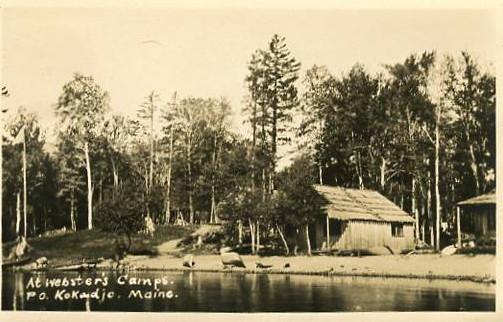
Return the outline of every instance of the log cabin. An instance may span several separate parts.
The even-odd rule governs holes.
[[[385,197],[376,191],[366,189],[362,190],[322,185],[315,185],[315,189],[328,201],[325,207],[326,216],[317,220],[309,229],[312,248],[316,250],[342,250],[371,249],[377,247],[385,247],[398,254],[403,250],[414,249],[414,218]]]
[[[457,232],[457,246],[460,247],[462,246],[463,235],[472,235],[476,238],[487,238],[496,240],[496,193],[495,189],[488,193],[464,200],[457,203],[457,214],[456,218]]]

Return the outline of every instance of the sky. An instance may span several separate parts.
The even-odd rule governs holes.
[[[240,9],[100,8],[65,8],[4,8],[2,14],[2,83],[8,85],[10,96],[6,102],[12,111],[19,106],[37,113],[43,126],[48,128],[50,138],[55,124],[54,106],[64,83],[70,80],[75,72],[92,75],[99,85],[110,93],[112,111],[134,116],[145,97],[154,89],[165,103],[176,90],[179,97],[193,96],[204,97],[228,97],[233,107],[232,127],[236,131],[245,131],[241,111],[246,90],[244,80],[247,73],[247,63],[255,49],[264,48],[274,33],[285,36],[290,51],[302,64],[301,77],[312,64],[325,65],[335,76],[347,71],[356,63],[364,64],[372,74],[383,69],[383,65],[402,62],[409,54],[432,50],[442,53],[459,54],[461,50],[470,51],[482,64],[490,66],[496,56],[496,15],[487,10],[350,10]]]

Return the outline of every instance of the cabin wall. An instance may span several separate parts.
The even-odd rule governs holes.
[[[338,228],[339,236],[335,235],[333,231],[330,231],[330,248],[342,250],[347,249],[366,249],[381,246],[387,246],[392,249],[394,253],[398,253],[404,249],[412,249],[414,246],[414,231],[413,224],[403,223],[403,237],[392,236],[392,230],[391,223],[367,221],[338,221]],[[319,221],[319,225],[323,227],[324,233],[319,237],[317,236],[318,241],[317,245],[326,245],[326,225]]]
[[[461,219],[461,228],[462,232],[474,234],[476,237],[480,237],[485,236],[495,237],[496,233],[495,207],[483,206],[477,207],[467,207],[462,210]]]

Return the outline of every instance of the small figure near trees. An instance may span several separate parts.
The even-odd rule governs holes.
[[[154,234],[156,229],[155,225],[151,217],[150,216],[146,216],[148,217],[145,217],[145,233],[151,237],[153,237]]]
[[[18,239],[18,241],[14,247],[12,248],[10,253],[8,257],[9,260],[17,260],[23,257],[28,251],[33,250],[33,249],[27,242],[25,237],[21,235]]]

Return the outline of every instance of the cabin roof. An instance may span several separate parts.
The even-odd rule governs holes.
[[[315,189],[329,201],[325,208],[329,218],[344,220],[358,220],[384,222],[400,222],[413,223],[414,219],[392,202],[376,191],[370,190],[366,190],[352,189],[340,187],[321,185],[315,185]]]
[[[473,197],[457,203],[457,205],[461,206],[470,205],[481,205],[496,204],[496,192],[494,188],[493,190],[488,193]]]

